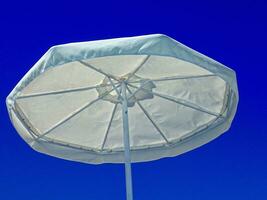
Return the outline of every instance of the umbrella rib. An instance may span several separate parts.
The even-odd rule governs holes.
[[[90,64],[80,60],[81,61],[77,61],[79,62],[85,66],[90,68],[93,69],[93,70],[98,72],[106,76],[115,80],[119,81],[120,80],[116,77],[112,75],[107,73],[102,70],[95,67]]]
[[[209,111],[197,105],[187,101],[183,100],[179,100],[174,98],[175,97],[170,97],[159,93],[148,90],[144,88],[140,88],[143,90],[145,90],[145,91],[154,95],[170,101],[177,103],[182,105],[204,113],[218,117],[223,118],[222,114],[220,112],[220,114]],[[128,84],[128,85],[134,88],[138,88],[137,89],[140,87],[137,87],[129,83]]]
[[[135,75],[136,72],[147,62],[150,57],[150,55],[147,55],[138,66],[138,67],[135,68],[133,72],[131,72],[131,73],[127,79],[128,80],[134,75]]]
[[[24,121],[19,112],[18,110],[18,114],[14,108],[11,108],[11,109],[16,117],[18,118],[24,127],[29,133],[32,137],[34,140],[37,136],[30,128],[28,124]]]
[[[115,87],[115,90],[119,98],[122,99],[122,97],[119,91],[118,92],[118,87],[117,89],[114,83],[111,79],[110,77],[107,77],[113,87],[114,89]]]
[[[97,85],[95,86],[82,87],[78,88],[70,89],[55,91],[50,92],[38,93],[34,94],[24,95],[17,97],[17,99],[21,99],[35,97],[50,95],[62,94],[65,93],[76,92],[81,91],[94,89],[98,87],[104,87],[108,85],[103,86],[101,85]]]
[[[150,115],[147,111],[137,99],[135,97],[136,101],[136,102],[141,109],[144,113],[148,119],[149,119],[152,124],[160,134],[167,144],[169,144],[169,142],[166,136],[165,135],[157,125],[154,121]],[[126,84],[126,89],[128,90],[131,95],[132,93],[132,92]]]
[[[189,76],[174,76],[166,77],[155,79],[150,79],[148,80],[155,81],[165,81],[176,80],[191,79],[198,78],[209,77],[218,76],[214,74],[207,74],[205,75]],[[140,81],[138,81],[131,81],[128,83],[136,83]]]
[[[118,103],[117,102],[114,106],[111,116],[107,129],[101,146],[101,151],[102,151],[105,145],[109,131],[114,117],[117,107]]]
[[[74,113],[72,113],[65,118],[60,121],[52,127],[46,131],[41,135],[40,135],[34,140],[37,140],[45,136],[55,129],[56,128],[58,127],[78,114],[90,106],[104,97],[114,90],[114,88],[112,89],[104,94],[105,95],[100,96],[94,100],[88,103],[87,103],[81,107],[77,109]],[[118,85],[117,87],[119,87]]]

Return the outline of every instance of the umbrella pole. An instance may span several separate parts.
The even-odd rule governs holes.
[[[122,99],[123,97],[122,106],[123,125],[123,130],[124,148],[125,166],[126,185],[126,188],[127,200],[133,200],[132,184],[131,165],[130,145],[129,137],[129,133],[128,114],[128,106],[126,92],[126,85],[124,81],[123,81],[121,85],[122,85]]]

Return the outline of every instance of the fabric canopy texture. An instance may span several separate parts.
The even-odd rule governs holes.
[[[126,91],[129,120],[129,135],[131,155],[131,162],[148,161],[178,155],[198,147],[219,136],[229,128],[235,113],[238,101],[238,93],[235,72],[223,65],[199,53],[164,35],[158,34],[145,36],[66,44],[52,47],[33,67],[22,79],[7,98],[7,106],[11,120],[17,131],[30,146],[37,151],[57,157],[75,161],[97,164],[104,163],[124,163],[124,152],[122,120],[121,87],[123,81],[126,85]]]

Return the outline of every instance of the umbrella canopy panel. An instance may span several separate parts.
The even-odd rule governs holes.
[[[49,69],[38,76],[18,93],[14,102],[14,107],[11,113],[12,121],[20,132],[27,132],[31,135],[32,141],[22,135],[34,148],[35,144],[40,145],[36,149],[43,152],[67,159],[72,159],[71,154],[82,153],[90,155],[87,161],[83,156],[74,158],[79,161],[97,163],[105,162],[105,159],[95,160],[96,155],[120,155],[124,151],[122,127],[121,102],[121,85],[123,81],[126,85],[129,110],[130,147],[133,152],[133,161],[141,161],[161,158],[168,155],[159,153],[146,158],[137,156],[138,152],[142,153],[143,151],[164,148],[171,148],[188,139],[226,118],[230,92],[228,83],[219,76],[195,64],[172,57],[153,55],[117,55],[115,56],[107,56],[70,62]],[[123,156],[115,158],[110,158],[109,162],[123,162]],[[56,145],[59,153],[55,155],[51,149],[55,148]]]

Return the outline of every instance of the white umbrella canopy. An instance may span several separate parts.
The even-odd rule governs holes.
[[[11,120],[20,135],[32,148],[40,152],[65,159],[93,164],[108,163],[127,163],[126,172],[130,176],[130,162],[148,161],[178,155],[198,147],[219,136],[229,128],[236,110],[238,99],[238,93],[235,72],[221,64],[199,53],[164,35],[157,34],[144,36],[87,42],[66,44],[52,47],[33,67],[22,79],[7,98],[7,105]],[[132,185],[128,185],[129,191]],[[129,194],[128,199],[132,198]]]

